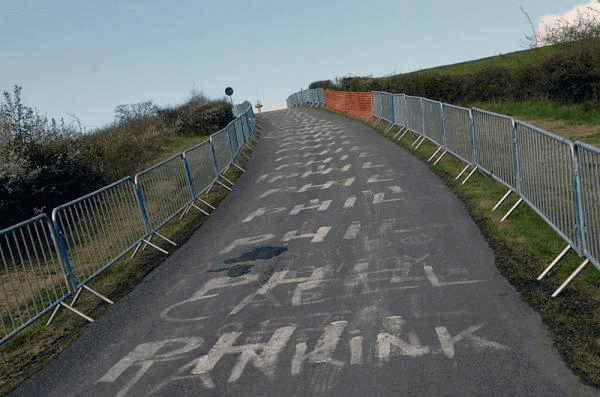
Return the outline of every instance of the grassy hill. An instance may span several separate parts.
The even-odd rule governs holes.
[[[409,73],[404,75],[414,75],[422,78],[436,74],[451,75],[467,75],[477,73],[486,68],[495,67],[504,68],[520,72],[524,72],[527,65],[532,65],[538,63],[548,56],[559,52],[565,45],[556,45],[553,46],[523,50],[484,58],[426,69],[421,70]]]
[[[378,78],[368,77],[349,77],[337,79],[335,83],[329,80],[312,83],[309,88],[320,87],[345,91],[380,91],[418,96],[466,107],[477,107],[515,117],[533,124],[572,140],[583,140],[592,144],[600,145],[600,39],[595,39],[572,43],[531,49],[397,75]]]

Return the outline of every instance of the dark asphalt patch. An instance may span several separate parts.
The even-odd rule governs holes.
[[[286,251],[287,251],[287,247],[281,246],[266,246],[262,247],[258,247],[253,250],[238,257],[230,259],[224,261],[225,264],[229,264],[243,262],[253,261],[262,259],[263,260],[270,259],[277,256]]]
[[[288,250],[287,247],[281,246],[264,246],[262,247],[258,247],[249,252],[243,254],[235,258],[228,259],[222,262],[225,264],[231,264],[261,260],[268,260],[273,258]],[[226,266],[216,269],[210,269],[206,272],[227,272],[227,275],[232,278],[239,277],[249,273],[254,265],[250,264],[238,264],[240,265]],[[272,274],[275,268],[271,267],[264,273],[268,273],[267,280]]]

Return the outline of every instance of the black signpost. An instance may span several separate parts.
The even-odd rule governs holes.
[[[226,95],[229,96],[232,106],[233,108],[233,102],[231,96],[233,93],[233,89],[231,87],[227,87],[225,90]]]

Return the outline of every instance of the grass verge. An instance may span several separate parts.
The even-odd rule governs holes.
[[[66,349],[82,335],[89,323],[85,320],[62,308],[50,326],[44,326],[49,318],[47,314],[7,342],[0,346],[0,395],[4,396],[16,389],[24,381],[56,359],[60,353]],[[147,249],[140,252],[132,259],[127,255],[94,280],[88,284],[91,288],[117,302],[137,286],[147,274],[164,262],[166,256],[154,249]],[[186,243],[209,217],[193,209],[180,220],[178,215],[161,229],[160,233],[178,244],[179,248]],[[99,318],[110,310],[111,306],[89,293],[83,292],[76,305],[77,309],[95,319]],[[168,141],[162,147],[160,157],[168,157],[198,142],[198,137],[177,137],[174,142]],[[230,192],[217,184],[208,193],[203,195],[202,199],[216,207]],[[231,181],[235,181],[242,174],[236,167],[232,167],[223,175]],[[157,243],[171,252],[178,248],[163,243]],[[242,154],[248,157],[251,151],[247,146],[242,149]],[[260,136],[260,126],[255,131],[256,136]],[[245,162],[240,159],[237,163],[243,166]]]
[[[495,254],[495,266],[521,295],[522,299],[538,312],[548,329],[549,335],[566,364],[584,382],[600,390],[600,272],[591,264],[556,298],[550,298],[554,291],[583,260],[571,251],[545,279],[538,282],[537,278],[543,270],[567,245],[533,210],[523,204],[505,221],[500,223],[501,219],[517,200],[513,195],[496,210],[491,210],[506,191],[505,187],[477,171],[465,185],[455,177],[464,169],[464,164],[447,154],[437,165],[427,164],[465,204],[472,218],[479,227]],[[416,138],[407,133],[400,142],[394,141],[426,163],[436,149],[427,142],[422,144],[416,152],[410,147]],[[359,118],[323,109],[342,116],[356,120],[372,128],[371,123]],[[373,128],[382,135],[387,125],[383,124]],[[386,135],[392,141],[397,128]]]

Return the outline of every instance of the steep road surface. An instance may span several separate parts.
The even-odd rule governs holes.
[[[581,385],[565,367],[548,340],[539,319],[494,267],[494,256],[462,204],[428,168],[410,154],[359,123],[314,109],[291,109],[257,115],[264,130],[256,151],[233,191],[201,229],[105,316],[92,324],[82,337],[52,364],[21,387],[14,396],[404,396],[599,396],[598,391]]]

